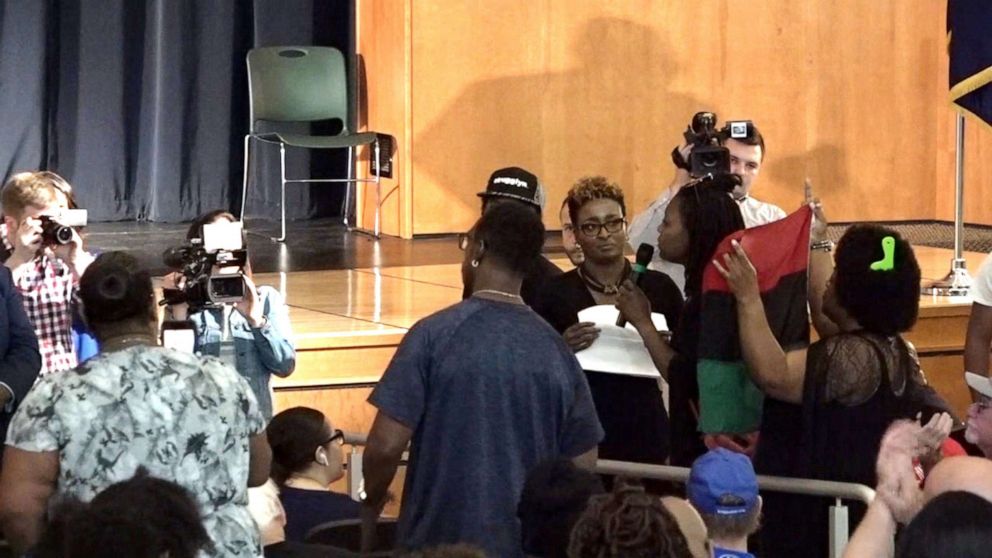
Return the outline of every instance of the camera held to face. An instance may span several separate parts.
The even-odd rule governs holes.
[[[190,312],[196,312],[202,309],[237,303],[245,300],[245,270],[248,260],[248,252],[244,247],[241,223],[220,222],[203,226],[203,239],[194,239],[185,245],[167,250],[163,255],[164,264],[182,274],[184,281],[181,289],[163,289],[164,304],[188,303]]]
[[[88,218],[86,209],[64,209],[53,215],[42,215],[37,218],[41,221],[42,233],[42,246],[48,246],[68,245],[73,239],[73,228],[86,227]]]
[[[718,118],[716,114],[711,112],[700,112],[695,114],[684,135],[686,142],[693,147],[689,157],[688,165],[690,174],[695,177],[702,177],[709,175],[716,177],[730,173],[730,157],[729,150],[720,144],[727,139],[745,139],[753,134],[753,124],[749,121],[727,121],[722,129],[717,129]]]

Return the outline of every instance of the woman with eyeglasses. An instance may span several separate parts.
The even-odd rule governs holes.
[[[285,511],[286,520],[285,535],[287,541],[304,542],[307,532],[314,527],[329,521],[360,518],[360,504],[352,500],[348,495],[331,491],[328,486],[344,476],[342,446],[345,438],[341,430],[334,429],[329,419],[318,410],[306,407],[294,407],[278,413],[268,425],[267,434],[273,454],[271,477],[279,488],[279,498]]]
[[[617,305],[621,284],[629,278],[632,265],[623,253],[626,242],[626,207],[622,190],[604,177],[587,177],[579,180],[568,193],[567,205],[577,240],[585,259],[576,269],[547,281],[533,308],[562,334],[567,344],[576,352],[588,348],[598,337],[599,331],[594,324],[578,321],[578,312],[593,305]],[[596,408],[607,435],[599,447],[601,458],[653,463],[664,463],[669,453],[668,419],[658,382],[652,378],[628,376],[586,370]],[[677,323],[682,307],[682,295],[675,283],[665,274],[647,270],[638,284],[649,302],[650,310],[664,315],[670,327]]]

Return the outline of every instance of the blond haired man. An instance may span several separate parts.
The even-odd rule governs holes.
[[[4,264],[12,273],[15,286],[23,298],[26,312],[37,333],[42,361],[41,374],[69,370],[76,366],[77,360],[71,334],[72,314],[72,301],[81,276],[93,258],[84,251],[82,238],[73,230],[71,239],[67,244],[54,245],[43,242],[42,219],[70,206],[71,186],[59,175],[46,171],[17,173],[3,187],[0,197],[3,212],[4,228],[2,239],[4,251],[2,257]]]

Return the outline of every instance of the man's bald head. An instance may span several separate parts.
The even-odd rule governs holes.
[[[992,460],[984,458],[968,456],[961,456],[944,459],[937,464],[927,477],[924,492],[924,501],[928,502],[938,495],[949,491],[967,491],[982,497],[992,502]]]

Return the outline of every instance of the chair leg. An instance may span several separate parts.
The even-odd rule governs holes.
[[[351,189],[355,183],[351,181],[354,180],[354,147],[348,147],[347,178],[349,180],[346,184],[346,195],[344,205],[344,223],[345,227],[350,229],[349,221],[351,206]]]
[[[281,209],[281,233],[280,237],[272,239],[278,242],[284,242],[286,238],[286,179],[285,148],[285,144],[280,144],[280,165],[281,187],[281,201],[280,205]]]
[[[242,192],[242,196],[239,221],[240,219],[243,223],[246,211],[246,202],[249,179],[249,171],[250,167],[249,160],[250,153],[249,155],[250,133],[244,137],[244,170]]]
[[[374,219],[374,227],[373,232],[376,239],[380,239],[381,215],[381,169],[379,168],[380,160],[380,145],[377,137],[374,144],[374,155],[375,167],[377,171],[375,179],[375,189],[376,201]]]

